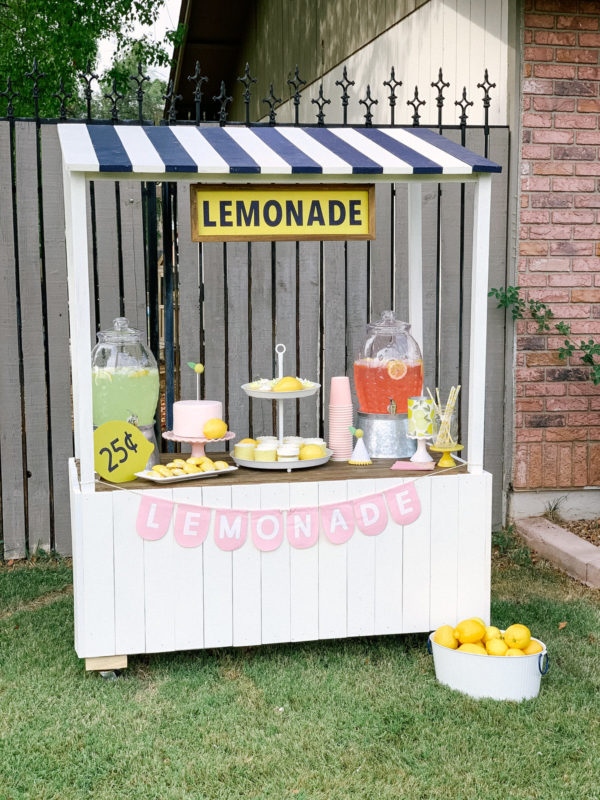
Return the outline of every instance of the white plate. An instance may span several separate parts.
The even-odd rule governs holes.
[[[154,483],[164,484],[175,483],[227,474],[229,472],[238,470],[238,466],[231,466],[227,469],[181,475],[169,477],[164,477],[151,470],[135,473],[136,476],[150,481]]]
[[[255,398],[261,398],[273,400],[282,399],[294,399],[306,397],[313,395],[320,389],[320,384],[316,383],[313,386],[302,390],[283,392],[270,391],[262,391],[249,388],[250,384],[245,384],[241,387],[248,396]]]
[[[327,463],[334,452],[326,448],[326,455],[320,459],[303,460],[280,462],[265,462],[250,460],[245,460],[237,458],[233,455],[233,459],[239,467],[240,466],[252,469],[271,470],[284,470],[288,471],[318,466]]]

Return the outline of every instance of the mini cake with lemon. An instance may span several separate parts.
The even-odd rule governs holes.
[[[194,438],[220,438],[227,432],[227,425],[221,420],[222,414],[222,405],[220,401],[204,400],[184,400],[173,403],[173,433],[177,436],[183,438],[187,437]],[[208,436],[205,432],[205,427],[208,421],[218,420],[225,426],[225,430],[217,436]],[[208,431],[212,430],[210,425]]]

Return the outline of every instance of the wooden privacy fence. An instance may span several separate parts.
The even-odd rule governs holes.
[[[239,387],[251,378],[274,375],[273,345],[281,341],[287,346],[285,372],[319,380],[323,388],[314,400],[286,404],[285,432],[325,436],[329,385],[332,375],[350,374],[368,322],[393,307],[401,320],[407,318],[406,186],[376,186],[377,238],[372,242],[307,242],[192,244],[190,236],[189,185],[163,186],[157,235],[155,183],[96,181],[89,188],[90,256],[93,303],[90,349],[97,329],[110,327],[114,318],[125,314],[133,326],[150,333],[160,304],[164,309],[167,416],[173,398],[195,396],[195,377],[185,362],[202,361],[207,366],[202,380],[204,397],[223,399],[226,419],[238,436],[268,434],[273,430],[273,415],[268,405],[248,398]],[[1,558],[15,558],[41,547],[69,555],[71,547],[66,459],[73,453],[68,321],[61,158],[55,124],[37,121],[0,121],[0,402]],[[447,392],[451,384],[462,383],[462,419],[466,418],[469,323],[462,324],[461,307],[469,308],[473,187],[431,183],[423,187],[424,350],[425,384]],[[494,522],[501,520],[505,340],[504,316],[489,314],[485,465],[494,475]],[[495,160],[505,168],[493,181],[490,262],[490,286],[505,284],[509,139],[509,129],[474,127],[466,129],[466,146]],[[456,126],[442,132],[459,143],[461,132]],[[157,265],[162,252],[165,276],[159,288]],[[158,349],[156,334],[149,336],[154,350]]]

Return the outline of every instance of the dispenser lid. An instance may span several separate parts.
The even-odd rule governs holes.
[[[97,337],[99,343],[106,342],[120,344],[137,342],[141,340],[141,331],[130,328],[128,319],[124,317],[113,319],[113,328],[98,332]]]
[[[369,335],[380,334],[380,333],[392,335],[401,332],[408,332],[410,329],[410,324],[396,319],[393,310],[387,310],[382,312],[381,320],[367,324],[367,330]]]

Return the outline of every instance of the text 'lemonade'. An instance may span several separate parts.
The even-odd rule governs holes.
[[[375,358],[364,358],[354,362],[354,374],[356,390],[359,402],[360,410],[365,413],[387,414],[391,399],[395,401],[397,414],[407,413],[408,398],[420,395],[423,387],[423,367],[422,360],[407,361],[396,359],[392,359],[385,361]]]
[[[113,420],[128,420],[133,417],[137,418],[137,426],[153,425],[159,393],[159,376],[157,368],[114,367],[94,368],[92,376],[93,420],[94,427]]]

